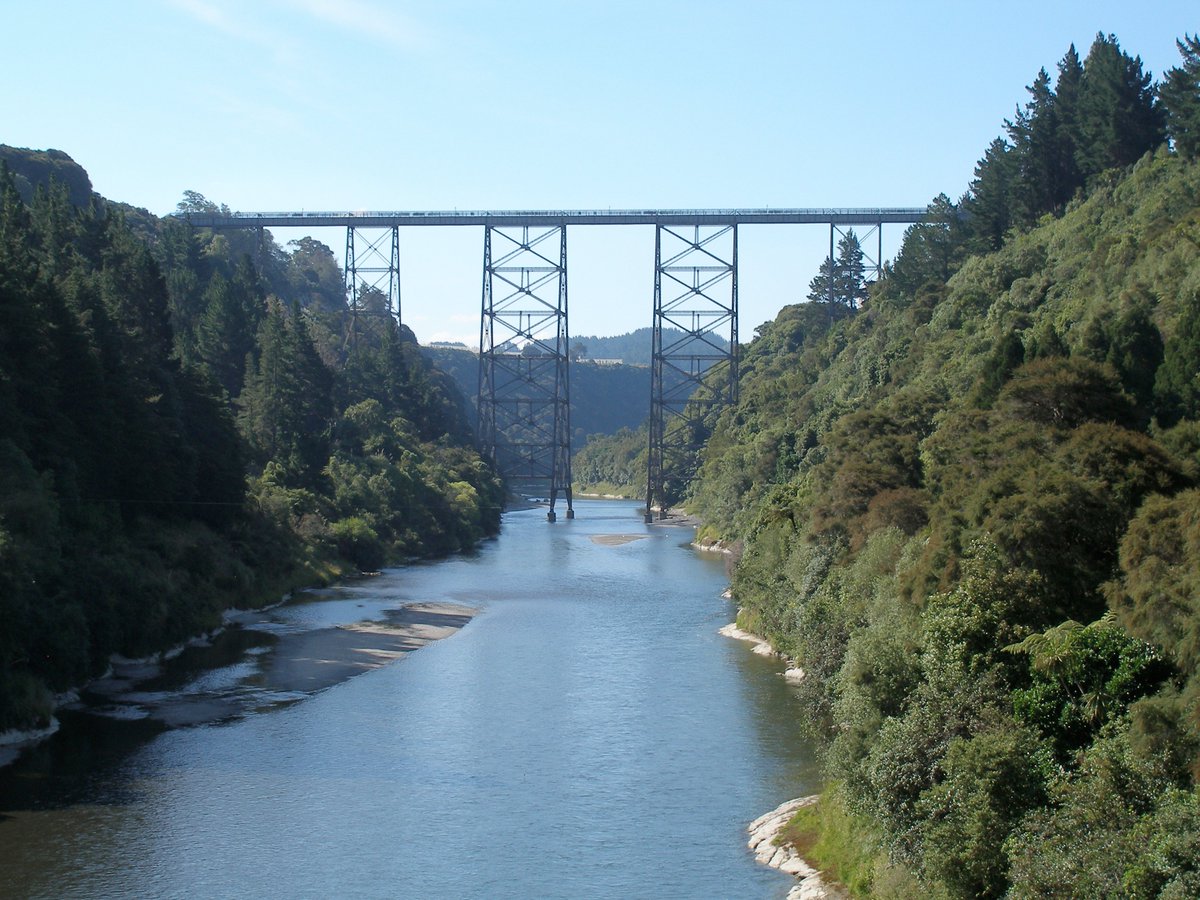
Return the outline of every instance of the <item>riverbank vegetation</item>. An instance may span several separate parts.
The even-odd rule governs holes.
[[[613,434],[594,434],[573,458],[572,473],[576,484],[584,491],[596,494],[639,498],[645,495],[648,463],[648,429],[644,423],[635,430],[624,426]]]
[[[1072,47],[1051,76],[1038,72],[1026,103],[980,160],[970,189],[958,202],[936,197],[860,310],[829,311],[821,301],[787,307],[744,352],[740,402],[715,421],[690,505],[727,544],[742,548],[732,585],[742,626],[766,636],[808,673],[797,690],[800,711],[823,746],[829,784],[823,810],[798,825],[819,861],[831,862],[860,896],[1195,896],[1200,894],[1200,654],[1200,160],[1200,41],[1181,40],[1182,61],[1157,87],[1112,36],[1099,35],[1082,62]]]
[[[213,233],[106,201],[91,192],[87,175],[64,154],[4,149],[0,177],[0,622],[0,731],[46,722],[55,694],[103,671],[112,653],[140,658],[217,626],[223,608],[272,600],[289,588],[413,557],[436,556],[466,549],[498,529],[502,492],[499,480],[472,447],[462,399],[448,379],[424,362],[411,333],[383,314],[356,321],[348,312],[340,269],[329,249],[307,237],[282,250],[267,235]],[[207,199],[189,192],[180,209],[210,209]]]

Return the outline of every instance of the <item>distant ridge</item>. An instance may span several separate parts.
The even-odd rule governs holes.
[[[580,336],[571,338],[571,346],[582,345],[585,349],[581,359],[619,359],[627,365],[649,366],[651,362],[653,328],[644,327],[625,334],[610,337],[588,336]],[[664,336],[673,339],[683,336],[684,332],[674,329],[664,329]],[[708,339],[716,342],[724,348],[729,345],[717,335],[710,335]]]

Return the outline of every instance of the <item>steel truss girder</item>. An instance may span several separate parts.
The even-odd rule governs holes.
[[[345,285],[351,320],[347,340],[353,346],[361,334],[374,331],[386,324],[389,316],[399,323],[401,319],[401,298],[399,256],[399,225],[381,229],[349,226],[347,230],[346,246]]]
[[[566,226],[504,228],[485,225],[478,393],[479,445],[505,478],[546,484],[550,498],[549,521],[555,521],[555,505],[561,493],[567,505],[567,518],[574,518],[572,494],[567,293]]]
[[[679,499],[678,490],[695,475],[705,437],[704,419],[713,411],[736,401],[738,376],[737,293],[737,225],[687,227],[656,225],[651,401],[646,521],[651,521],[656,500],[663,519],[671,503]],[[677,485],[666,484],[669,473],[680,479]],[[683,333],[680,338],[668,335],[671,328]]]

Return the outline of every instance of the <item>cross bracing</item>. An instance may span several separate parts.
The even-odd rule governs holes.
[[[663,518],[672,502],[679,500],[682,486],[695,474],[710,415],[736,399],[738,350],[737,323],[737,225],[679,227],[660,225],[656,227],[651,403],[646,522],[651,521],[656,502]]]
[[[566,250],[566,227],[560,226],[485,227],[478,398],[481,449],[508,479],[536,483],[549,491],[549,520],[556,519],[555,505],[560,494],[566,501],[568,518],[573,518],[569,410]]]
[[[400,227],[484,226],[484,275],[479,358],[479,444],[507,478],[546,485],[552,503],[548,518],[554,522],[554,501],[562,495],[572,518],[566,239],[568,225],[656,225],[650,437],[646,517],[676,501],[698,464],[698,452],[715,413],[736,400],[738,371],[737,292],[737,230],[740,225],[828,225],[832,260],[835,240],[858,225],[865,275],[877,278],[882,271],[882,226],[921,222],[925,207],[771,208],[262,212],[228,214],[189,213],[179,216],[197,228],[239,229],[343,227],[347,229],[347,302],[358,328],[370,323],[365,314],[379,306],[400,319],[399,234]]]

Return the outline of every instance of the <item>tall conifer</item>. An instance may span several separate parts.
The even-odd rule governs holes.
[[[1110,168],[1128,166],[1165,141],[1164,114],[1156,103],[1150,73],[1143,73],[1141,57],[1131,57],[1122,51],[1115,36],[1098,34],[1085,61],[1079,87],[1079,142],[1076,152],[1076,161],[1083,177],[1090,178]]]
[[[1177,151],[1183,156],[1192,157],[1200,156],[1200,34],[1191,37],[1185,34],[1184,40],[1175,42],[1183,59],[1182,64],[1169,70],[1158,90],[1165,113],[1169,132]]]

